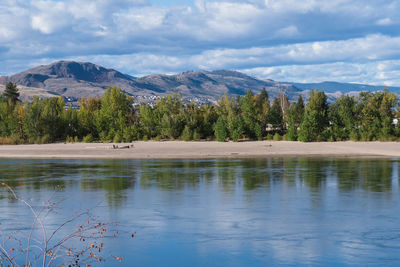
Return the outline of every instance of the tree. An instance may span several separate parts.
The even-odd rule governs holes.
[[[143,104],[139,106],[139,119],[140,117],[139,123],[143,136],[144,139],[150,139],[158,135],[159,134],[157,130],[157,123],[158,123],[154,113],[154,109],[150,106],[146,104]]]
[[[346,140],[350,138],[350,134],[355,135],[354,132],[358,123],[359,119],[359,115],[356,108],[357,103],[355,97],[344,95],[335,101],[335,103],[330,105],[329,110],[329,120],[331,123],[331,135],[332,139],[337,140]]]
[[[18,97],[19,99],[20,94],[18,90],[17,85],[11,82],[8,82],[5,87],[5,92],[4,90],[3,96],[9,101],[14,104],[19,101]]]
[[[299,140],[305,142],[315,141],[319,141],[324,140],[323,132],[329,124],[328,117],[328,110],[327,97],[323,91],[312,90],[310,95],[309,102],[306,108],[303,120],[300,126]]]
[[[385,140],[394,134],[394,124],[393,126],[392,121],[394,114],[394,108],[398,105],[397,95],[384,90],[385,91],[372,93],[368,92],[364,92],[360,93],[360,101],[359,105],[360,111],[360,121],[361,119],[360,131],[361,139],[367,141],[380,139]]]
[[[295,122],[297,126],[299,126],[302,120],[304,113],[304,104],[303,99],[301,95],[299,95],[298,100],[294,106],[294,110]]]
[[[97,139],[99,135],[96,126],[96,119],[99,113],[101,106],[101,99],[97,97],[91,97],[87,99],[83,97],[79,100],[80,108],[78,113],[79,129],[79,135],[83,137],[90,135],[92,138]]]
[[[270,113],[270,108],[271,110],[270,104],[269,97],[267,92],[264,87],[261,92],[258,96],[256,101],[258,109],[259,109],[258,114],[258,120],[260,124],[260,126],[262,130],[262,135],[265,135]]]
[[[259,116],[258,113],[259,109],[258,109],[256,101],[253,94],[251,90],[249,90],[244,97],[241,98],[241,113],[243,128],[245,135],[252,139],[257,138],[255,139],[261,140],[262,134],[260,125],[258,121]],[[233,133],[232,132],[231,137],[233,137]],[[236,125],[234,129],[237,129]]]
[[[296,141],[298,137],[298,135],[297,130],[302,120],[304,112],[304,104],[301,95],[298,97],[298,101],[294,104],[290,105],[286,112],[285,116],[285,120],[287,125],[287,132],[288,140],[291,141]]]
[[[208,139],[212,139],[214,135],[214,126],[218,118],[217,112],[216,111],[216,107],[213,105],[204,105],[201,107],[201,111],[202,125],[203,125],[202,130],[202,134],[204,138]]]
[[[275,129],[280,130],[282,130],[283,122],[283,117],[282,110],[279,98],[274,98],[273,104],[272,104],[269,116],[269,121]]]
[[[112,87],[114,88],[109,87],[104,95],[101,100],[101,107],[98,114],[96,124],[100,137],[103,141],[111,141],[115,139],[121,139],[124,134],[125,128],[130,124],[130,120],[134,115],[133,102],[133,98],[129,96],[123,91],[118,87]]]
[[[185,118],[184,113],[184,104],[179,94],[173,94],[175,95],[170,95],[158,101],[154,109],[155,118],[158,125],[158,134],[163,138],[177,139],[181,135],[185,125],[184,124]]]
[[[228,137],[228,133],[225,120],[224,121],[223,117],[219,117],[215,125],[215,136],[217,141],[221,142],[225,142],[227,137]]]

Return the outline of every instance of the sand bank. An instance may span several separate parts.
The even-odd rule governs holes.
[[[134,142],[134,148],[124,149],[112,149],[113,144],[93,143],[55,144],[33,145],[4,145],[0,146],[0,158],[73,158],[112,159],[175,158],[241,158],[264,157],[285,157],[290,156],[295,157],[300,156],[317,157],[321,156],[336,157],[400,157],[400,143],[392,142],[329,142],[307,143],[283,141],[276,142],[272,141],[246,142],[233,143],[233,142],[222,143],[218,142],[191,142],[175,141],[155,142],[152,141],[148,142]]]

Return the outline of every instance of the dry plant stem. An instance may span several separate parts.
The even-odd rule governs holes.
[[[44,205],[40,211],[39,210],[38,217],[36,218],[35,216],[35,219],[33,223],[32,224],[29,236],[28,235],[28,240],[26,256],[26,266],[30,266],[29,258],[29,254],[31,245],[30,245],[33,232],[35,224],[36,224],[37,220],[40,216],[44,209],[45,209]],[[47,254],[47,252],[46,250],[44,251],[40,248],[44,254]],[[56,192],[53,192],[53,194],[50,198],[51,200],[55,193]]]
[[[0,182],[0,186],[4,186],[14,199],[21,202],[30,209],[31,213],[35,216],[28,234],[21,233],[27,241],[27,246],[23,248],[19,239],[14,240],[19,241],[21,249],[11,249],[14,251],[25,253],[26,260],[25,266],[36,266],[36,262],[43,267],[48,267],[54,264],[55,260],[61,258],[67,258],[61,251],[63,249],[68,249],[67,254],[68,257],[73,257],[72,266],[80,266],[81,261],[102,261],[105,259],[99,255],[97,256],[93,253],[92,249],[100,251],[103,249],[104,243],[98,246],[94,240],[101,239],[107,236],[108,226],[117,225],[119,223],[107,222],[100,222],[97,217],[92,216],[89,209],[75,213],[71,218],[65,221],[54,230],[47,234],[43,220],[50,213],[55,211],[56,202],[52,202],[51,200],[56,192],[56,188],[49,200],[44,202],[40,210],[36,210],[26,201],[18,196],[12,188],[3,182]],[[60,237],[60,239],[56,238],[57,234],[67,225],[84,216],[88,216],[87,224],[83,223],[79,225],[78,229]],[[3,237],[3,244],[0,244],[0,257],[8,262],[9,266],[19,266],[13,256],[8,253],[5,245],[5,241]],[[93,240],[94,242],[80,250],[76,250],[68,246],[68,242],[75,239],[79,239],[80,241]],[[43,238],[36,239],[34,231],[38,224],[40,225]],[[85,254],[91,252],[87,259],[83,258]],[[112,233],[115,238],[118,231]],[[121,257],[113,257],[120,261]]]
[[[19,198],[11,187],[4,183],[1,183],[1,185],[5,186],[12,194],[15,199],[22,202],[24,204],[30,209],[35,218],[35,221],[37,221],[41,227],[43,233],[44,249],[43,254],[43,258],[42,267],[45,267],[47,258],[47,236],[46,231],[44,225],[39,216],[35,211],[31,205],[23,199]]]
[[[9,262],[11,265],[11,266],[15,266],[15,264],[13,260],[7,252],[2,246],[0,246],[0,250],[1,254],[3,254]]]
[[[86,211],[76,215],[59,226],[51,235],[48,240],[49,243],[56,233],[66,225],[69,223],[73,222],[73,221],[82,216],[89,213],[90,212]],[[62,244],[66,242],[69,239],[73,237],[72,235],[71,237],[67,237],[64,241],[64,239],[60,241],[61,242],[49,249],[51,250],[57,247],[57,249],[54,253],[54,255],[57,255],[62,246]],[[50,266],[50,263],[57,257],[51,257],[51,258],[48,263],[47,266]]]

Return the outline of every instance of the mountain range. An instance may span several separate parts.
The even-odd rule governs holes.
[[[330,102],[342,94],[356,94],[361,91],[373,91],[382,90],[384,86],[376,86],[346,83],[328,82],[307,84],[301,83],[279,82],[267,79],[262,79],[249,76],[240,72],[227,70],[205,71],[189,71],[174,75],[154,74],[142,77],[133,77],[113,69],[106,68],[87,62],[59,61],[48,65],[41,65],[13,75],[0,77],[0,87],[4,87],[7,82],[12,82],[19,85],[22,100],[30,100],[35,95],[40,97],[61,96],[71,102],[76,102],[80,97],[102,96],[108,86],[119,86],[128,94],[135,97],[138,102],[152,102],[161,97],[174,93],[182,94],[183,99],[196,101],[200,103],[215,103],[219,97],[225,94],[232,95],[243,95],[250,89],[255,93],[259,93],[264,87],[271,97],[276,97],[281,92],[285,93],[292,102],[300,95],[307,97],[312,88],[325,91]],[[400,87],[389,87],[388,89],[394,92],[400,92]]]

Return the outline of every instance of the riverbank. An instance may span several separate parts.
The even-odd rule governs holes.
[[[175,158],[241,158],[264,157],[295,157],[299,156],[314,157],[324,156],[325,157],[400,157],[400,143],[394,142],[354,142],[350,141],[342,142],[329,142],[307,143],[283,141],[273,142],[275,141],[243,142],[236,143],[230,142],[225,143],[217,142],[194,142],[172,141],[158,142],[154,141],[144,142],[133,142],[134,148],[118,149],[113,149],[113,144],[95,143],[82,143],[66,144],[58,143],[54,144],[32,145],[4,145],[0,146],[0,158],[63,158],[112,159]],[[120,146],[129,144],[118,144]]]

